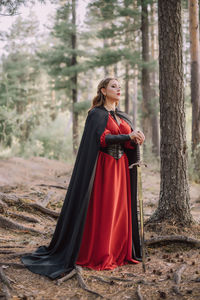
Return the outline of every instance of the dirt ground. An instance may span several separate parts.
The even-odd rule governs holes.
[[[165,299],[200,299],[200,247],[184,243],[172,243],[163,245],[147,247],[146,268],[146,273],[143,272],[142,264],[129,264],[110,271],[96,271],[83,269],[82,274],[83,279],[90,289],[100,294],[106,299],[144,299],[148,300]],[[26,269],[15,265],[10,266],[6,263],[11,262],[20,264],[20,257],[14,253],[31,252],[41,245],[48,245],[56,224],[56,219],[35,209],[31,210],[24,209],[23,205],[10,203],[6,208],[0,204],[1,214],[28,228],[34,229],[40,233],[23,230],[0,228],[0,260],[3,272],[10,281],[12,288],[9,292],[12,300],[23,299],[59,300],[70,299],[100,299],[100,297],[82,289],[75,277],[59,285],[57,281],[53,281],[45,277],[32,273]],[[49,209],[59,212],[63,201],[70,178],[72,166],[62,162],[40,158],[34,158],[27,160],[20,158],[12,158],[0,161],[0,192],[9,197],[14,195],[27,203],[38,203]],[[145,238],[147,239],[161,235],[177,234],[195,238],[200,240],[200,185],[190,182],[191,210],[197,223],[190,228],[177,228],[166,225],[159,225],[153,229],[145,228]],[[145,219],[149,217],[156,207],[159,195],[159,172],[150,166],[142,170]],[[5,284],[0,283],[0,299],[4,299]],[[181,277],[178,278],[179,283],[175,283],[177,272],[180,268],[184,269]],[[24,221],[22,215],[33,219]],[[99,280],[103,278],[104,282]]]

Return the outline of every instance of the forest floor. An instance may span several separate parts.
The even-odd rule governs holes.
[[[71,174],[72,166],[62,162],[35,157],[30,159],[12,158],[0,161],[0,211],[1,215],[0,224],[0,260],[1,270],[8,280],[0,283],[0,299],[6,299],[2,294],[7,294],[7,299],[20,299],[62,300],[69,299],[73,300],[80,299],[101,299],[98,296],[82,289],[79,284],[76,276],[61,284],[39,275],[32,273],[25,268],[20,268],[20,253],[31,252],[41,245],[48,245],[56,224],[56,218],[49,212],[54,211],[59,213],[64,198]],[[200,246],[187,243],[174,243],[152,245],[147,247],[146,268],[146,273],[143,273],[142,264],[129,264],[110,271],[96,271],[83,269],[82,276],[85,282],[90,289],[100,294],[106,299],[143,299],[147,300],[166,299],[200,299]],[[146,227],[145,238],[149,239],[153,237],[171,235],[182,235],[200,240],[200,185],[190,182],[191,210],[197,223],[189,228],[177,228],[166,224],[152,229]],[[159,194],[159,172],[150,166],[142,171],[145,220],[154,211],[157,205]],[[7,228],[6,220],[10,220],[14,223],[22,226]],[[34,203],[49,209],[43,212]],[[104,282],[99,280],[103,278]]]

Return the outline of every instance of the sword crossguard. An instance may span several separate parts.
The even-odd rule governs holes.
[[[135,166],[139,167],[143,166],[148,167],[147,164],[141,161],[137,161],[139,162],[134,163],[129,166],[129,169],[133,168]]]

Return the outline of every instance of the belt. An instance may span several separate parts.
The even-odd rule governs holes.
[[[106,147],[101,147],[100,150],[101,151],[110,155],[116,159],[117,160],[121,158],[124,153],[124,149],[122,145],[120,144],[111,144]]]

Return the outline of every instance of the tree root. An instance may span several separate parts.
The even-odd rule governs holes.
[[[26,203],[25,207],[28,208],[29,208],[29,207],[37,210],[41,212],[54,218],[58,218],[60,214],[60,213],[46,208],[42,206],[37,203]]]
[[[10,290],[12,290],[12,288],[10,284],[10,281],[6,276],[3,271],[2,267],[0,267],[0,281],[2,282],[3,288],[3,293],[6,300],[10,300],[11,298]]]
[[[57,280],[56,283],[59,285],[65,281],[66,281],[71,278],[75,276],[76,276],[77,279],[80,287],[84,290],[96,296],[101,298],[105,298],[105,297],[97,292],[94,291],[89,288],[86,284],[81,274],[82,272],[82,268],[78,266],[75,266],[75,270],[74,268],[70,273],[63,277]]]
[[[0,250],[0,254],[14,254],[16,252],[9,250]]]
[[[63,283],[65,281],[66,281],[71,278],[75,276],[77,272],[74,268],[70,273],[59,279],[58,279],[56,283],[58,284],[56,285],[59,285]]]
[[[10,254],[7,256],[6,257],[10,259],[13,258],[19,257],[30,254],[30,252],[20,252],[16,253],[18,252],[14,252],[10,253],[11,254],[7,253],[4,254]]]
[[[19,246],[13,245],[0,245],[0,248],[8,248],[6,249],[13,248],[24,248],[26,247],[22,246],[17,245]]]
[[[138,285],[136,292],[137,299],[139,300],[143,300],[143,297],[141,293],[140,285]]]
[[[22,199],[14,195],[9,195],[2,193],[0,193],[0,200],[4,201],[5,202],[10,206],[17,206],[24,209],[28,211],[30,211],[34,210],[39,211],[46,215],[48,215],[55,218],[59,217],[60,213],[51,210],[46,208],[43,206],[37,203],[30,203],[26,202]]]
[[[0,227],[4,228],[8,229],[6,228],[17,230],[31,232],[39,234],[41,234],[43,233],[39,231],[32,228],[27,227],[17,223],[11,220],[6,217],[2,216],[0,216]]]
[[[76,275],[78,282],[81,288],[86,291],[96,296],[101,298],[105,298],[104,296],[90,289],[86,284],[81,274],[80,270],[76,269],[77,270]]]
[[[112,277],[106,276],[103,277],[110,280],[113,280],[125,282],[133,282],[133,280],[132,279],[128,279],[124,278],[111,276]]]
[[[12,212],[8,212],[8,215],[15,218],[18,218],[25,221],[33,223],[39,223],[39,220],[33,217],[28,216],[18,213]]]
[[[37,204],[39,204],[43,206],[44,207],[46,207],[50,201],[51,199],[51,197],[53,193],[51,190],[49,193],[48,191],[48,193],[44,198],[44,199],[39,201],[41,202]]]
[[[112,280],[107,279],[103,277],[99,276],[98,276],[93,275],[89,277],[100,281],[101,282],[111,285],[115,284],[116,283]]]
[[[182,295],[180,291],[179,290],[179,285],[181,281],[181,276],[186,267],[186,265],[185,264],[181,265],[174,273],[173,276],[173,280],[175,284],[176,285],[172,286],[172,292],[173,292],[178,295]]]
[[[186,243],[191,244],[197,247],[200,247],[200,240],[197,240],[186,236],[176,235],[170,235],[168,236],[160,236],[146,240],[145,241],[145,245],[148,246],[158,244],[164,243],[167,244],[177,242],[182,243]]]
[[[67,187],[55,185],[41,184],[36,185],[38,186],[51,187],[59,189],[62,189],[67,190]]]
[[[10,281],[6,276],[3,271],[2,267],[0,267],[0,276],[1,282],[3,282],[9,289],[13,289],[12,288],[10,284]]]
[[[9,266],[13,267],[17,269],[24,269],[25,267],[25,265],[17,263],[11,262],[0,262],[0,266]]]
[[[186,267],[186,265],[184,264],[182,265],[178,268],[174,274],[173,278],[175,283],[175,284],[179,285],[181,281],[181,276]]]

